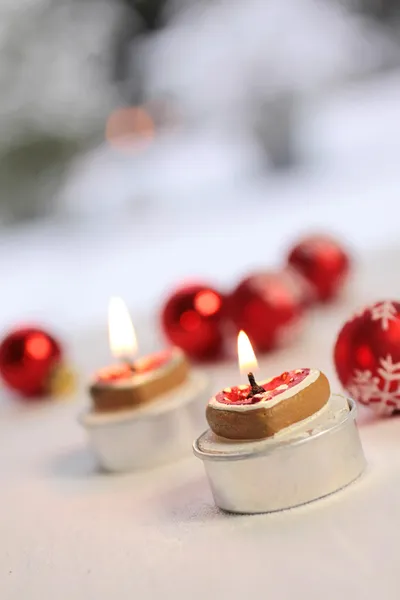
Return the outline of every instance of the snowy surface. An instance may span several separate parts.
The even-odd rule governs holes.
[[[362,479],[349,488],[325,500],[286,512],[252,517],[223,515],[214,507],[201,463],[189,454],[186,460],[161,470],[111,477],[98,472],[75,417],[86,401],[83,391],[71,402],[24,409],[4,397],[0,407],[0,468],[1,500],[0,589],[5,600],[42,600],[53,596],[63,600],[154,598],[236,599],[264,594],[280,600],[352,598],[398,600],[400,591],[395,535],[399,527],[400,480],[399,419],[375,421],[367,414],[360,415],[361,436],[370,466]],[[111,294],[121,294],[130,304],[143,351],[158,344],[152,313],[156,311],[166,290],[183,277],[202,276],[227,288],[252,267],[280,265],[284,250],[302,230],[325,228],[341,236],[352,247],[357,266],[351,289],[341,303],[311,313],[306,334],[288,349],[260,359],[260,371],[269,374],[304,365],[316,365],[329,375],[335,388],[331,354],[334,337],[344,319],[368,301],[400,296],[398,223],[400,214],[398,157],[400,146],[395,107],[395,83],[363,95],[364,121],[354,110],[351,98],[332,106],[322,135],[313,137],[314,148],[325,148],[313,169],[255,183],[227,184],[228,177],[215,178],[204,192],[164,204],[148,199],[138,213],[106,212],[95,224],[89,219],[42,224],[32,229],[1,236],[2,307],[0,326],[34,318],[57,328],[69,343],[71,355],[84,374],[108,358],[105,324],[107,301]],[[96,186],[84,188],[91,199],[97,190],[113,198],[118,169],[107,171],[105,162],[95,178]],[[236,382],[237,366],[233,363],[208,368],[215,388]],[[354,120],[351,145],[342,143]],[[126,188],[132,192],[133,184],[126,174]],[[388,151],[381,131],[387,131]],[[124,204],[121,192],[115,200]]]

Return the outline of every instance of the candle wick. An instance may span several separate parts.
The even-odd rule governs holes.
[[[124,358],[122,362],[130,369],[132,373],[135,373],[136,371],[136,367],[134,361],[133,363],[130,359]]]
[[[265,392],[264,388],[257,384],[255,380],[254,374],[251,372],[248,373],[248,378],[251,388],[251,389],[248,394],[247,398],[251,398],[255,395]]]

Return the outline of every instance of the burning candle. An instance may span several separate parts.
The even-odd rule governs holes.
[[[340,395],[330,394],[330,385],[325,375],[320,370],[308,368],[296,369],[257,383],[254,374],[258,366],[251,344],[246,334],[242,330],[238,337],[239,370],[247,375],[249,383],[225,388],[210,399],[206,409],[206,417],[210,428],[195,440],[193,447],[195,455],[203,461],[216,505],[227,511],[248,514],[274,511],[296,506],[335,492],[356,479],[364,469],[365,461],[355,422],[355,403]]]
[[[111,352],[117,362],[95,373],[89,388],[92,404],[80,417],[80,422],[87,431],[91,445],[102,467],[108,471],[119,472],[154,467],[176,460],[189,451],[194,436],[204,427],[204,403],[208,388],[208,379],[201,373],[190,369],[184,353],[176,347],[142,357],[137,358],[138,348],[136,336],[128,310],[121,298],[112,298],[109,307],[109,340]]]
[[[208,404],[206,414],[211,429],[218,435],[224,438],[242,440],[266,438],[272,436],[282,429],[294,423],[309,417],[324,406],[328,401],[330,394],[329,382],[323,373],[315,369],[306,368],[293,370],[257,383],[253,371],[258,368],[257,360],[249,339],[245,332],[241,331],[238,337],[238,354],[240,371],[246,373],[250,384],[230,387],[225,388],[211,399]]]
[[[90,392],[96,411],[110,411],[136,407],[149,402],[183,383],[189,375],[189,367],[184,354],[180,349],[174,348],[151,354],[140,358],[136,358],[138,347],[135,331],[126,305],[121,298],[111,298],[109,306],[108,322],[110,350],[113,356],[118,359],[119,363],[103,368],[96,373],[90,387]]]

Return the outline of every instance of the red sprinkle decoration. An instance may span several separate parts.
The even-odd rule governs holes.
[[[293,370],[283,373],[264,384],[261,384],[266,393],[265,395],[259,394],[249,398],[247,397],[250,391],[250,385],[237,386],[230,388],[226,388],[217,394],[216,400],[221,403],[228,404],[251,405],[267,399],[269,400],[295,386],[302,382],[310,374],[310,369]],[[286,384],[288,387],[284,390],[277,390],[278,387]]]
[[[137,373],[145,373],[159,368],[171,360],[172,354],[170,350],[166,350],[156,354],[152,354],[144,357],[140,359],[135,362],[135,368]]]
[[[132,377],[133,373],[131,369],[128,365],[115,365],[105,368],[98,372],[96,376],[98,381],[107,382],[123,380],[128,379]]]
[[[109,381],[116,381],[128,379],[135,375],[142,374],[158,369],[168,362],[171,358],[171,351],[165,351],[149,355],[135,361],[133,371],[129,364],[115,365],[101,370],[97,375],[98,380],[106,382]]]

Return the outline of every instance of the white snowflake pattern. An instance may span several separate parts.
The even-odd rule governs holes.
[[[374,321],[381,321],[382,329],[387,330],[389,326],[389,321],[396,320],[397,316],[397,311],[395,307],[392,302],[388,301],[384,301],[371,307],[371,319]]]
[[[356,399],[365,404],[367,404],[372,396],[374,398],[379,391],[379,377],[372,377],[372,372],[368,370],[363,371],[355,369],[351,384],[347,385],[347,388],[350,394]]]
[[[379,358],[380,367],[376,370],[379,376],[374,376],[370,370],[355,370],[351,383],[347,387],[350,394],[357,400],[365,404],[369,404],[374,399],[373,405],[380,414],[390,414],[396,409],[400,410],[400,362],[394,364],[391,355],[387,355],[386,358]],[[383,381],[383,386],[379,387],[380,377]],[[392,388],[395,383],[395,389]]]

